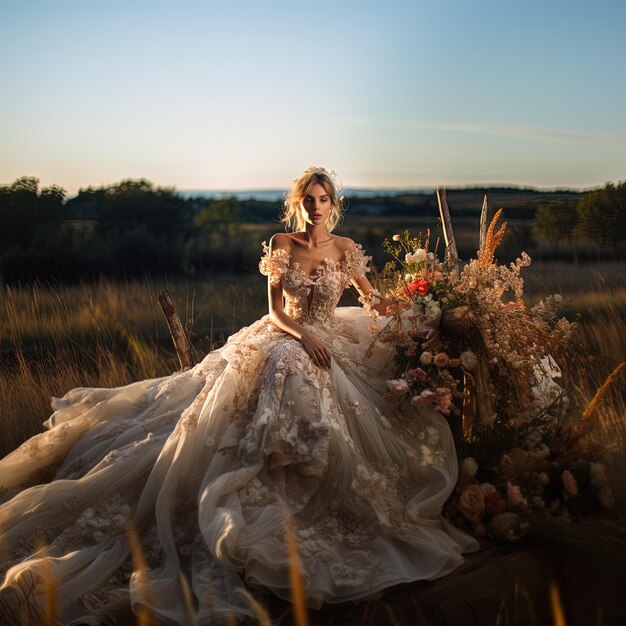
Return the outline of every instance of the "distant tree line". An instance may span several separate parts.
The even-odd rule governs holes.
[[[28,283],[36,279],[70,282],[102,276],[136,278],[151,274],[195,277],[212,272],[256,269],[260,253],[260,241],[280,228],[276,222],[281,208],[281,201],[239,200],[233,197],[210,199],[200,196],[187,198],[173,188],[159,187],[144,179],[122,181],[112,185],[82,189],[75,197],[67,199],[65,190],[56,185],[40,188],[37,177],[20,177],[11,184],[0,186],[0,281],[6,283]],[[550,243],[581,239],[613,247],[626,239],[626,183],[609,185],[582,195],[574,192],[543,193],[533,190],[489,189],[506,208],[507,218],[535,219],[510,233],[510,242],[515,248],[526,247],[533,235]],[[438,212],[434,194],[398,194],[394,196],[347,199],[350,215],[436,216]],[[449,190],[448,198],[455,214],[478,216],[484,189]],[[368,232],[370,246],[379,239],[378,234]],[[546,197],[560,200],[545,202]]]
[[[550,243],[563,242],[571,242],[575,240],[587,241],[606,246],[614,246],[626,240],[626,181],[619,184],[607,183],[603,188],[584,193],[577,202],[563,201],[543,204],[538,206],[534,222],[534,230],[539,238]]]
[[[174,276],[194,276],[203,272],[246,269],[256,266],[260,252],[258,237],[248,245],[248,236],[241,227],[242,221],[266,221],[269,231],[273,231],[272,218],[279,213],[280,203],[254,202],[244,211],[240,202],[232,197],[212,200],[200,197],[186,198],[172,188],[157,187],[147,180],[125,180],[113,185],[81,189],[76,197],[67,200],[65,190],[55,185],[40,189],[38,178],[21,177],[9,185],[0,186],[0,279],[6,283],[28,283],[35,279],[69,282],[106,276],[136,278],[151,274]]]

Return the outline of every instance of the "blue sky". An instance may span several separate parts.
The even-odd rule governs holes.
[[[0,184],[22,175],[38,176],[43,184],[58,183],[72,194],[82,187],[141,177],[180,189],[284,188],[310,163],[331,167],[347,187],[398,187],[507,183],[545,188],[564,187],[586,188],[626,178],[626,3],[615,1],[490,2],[481,0],[356,2],[232,1],[10,1],[0,0],[0,102]]]

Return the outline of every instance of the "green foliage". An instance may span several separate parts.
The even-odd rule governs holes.
[[[605,244],[610,244],[615,248],[618,244],[626,239],[626,181],[616,185],[608,182],[603,188],[584,193],[576,205],[568,200],[546,203],[538,206],[533,226],[533,233],[543,241],[553,244],[564,242],[571,243],[575,238]]]
[[[240,226],[241,204],[235,197],[228,197],[214,200],[200,210],[195,217],[194,224],[204,236],[223,238],[227,239],[238,235],[240,231]]]
[[[159,237],[165,237],[169,240],[189,236],[192,229],[193,207],[191,201],[185,199],[172,188],[156,187],[150,182],[144,179],[133,180],[128,179],[113,185],[94,188],[81,189],[76,197],[67,202],[69,215],[79,219],[96,219],[98,226],[98,232],[105,237],[113,233],[126,231],[141,225],[148,231]]]
[[[574,235],[577,223],[577,212],[576,205],[570,202],[564,201],[559,202],[553,202],[539,205],[536,214],[533,229],[536,235],[544,241],[553,242],[565,240],[571,240]]]
[[[63,207],[65,195],[65,190],[55,185],[39,190],[39,179],[34,177],[22,177],[17,179],[10,185],[0,186],[0,249],[7,249],[13,246],[25,247],[30,244],[38,230],[45,229],[49,231],[55,230],[60,224],[63,218]]]
[[[577,206],[577,211],[579,223],[578,228],[581,236],[601,244],[610,244],[614,245],[626,239],[626,181],[616,185],[608,182],[604,188],[588,192],[582,197]]]

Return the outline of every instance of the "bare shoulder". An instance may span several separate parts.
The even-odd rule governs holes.
[[[286,233],[275,233],[270,239],[269,246],[271,251],[279,249],[290,251],[291,249],[291,237]]]
[[[344,253],[346,252],[355,250],[357,246],[353,240],[347,237],[336,236],[335,244],[340,251]]]

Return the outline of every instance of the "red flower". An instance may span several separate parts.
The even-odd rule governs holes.
[[[412,282],[407,285],[409,291],[413,293],[417,293],[421,296],[426,296],[429,287],[429,283],[427,280],[419,278],[415,278]]]
[[[492,491],[484,494],[485,502],[485,508],[488,513],[493,516],[501,512],[502,508],[500,503],[501,499],[500,493],[496,490]]]

